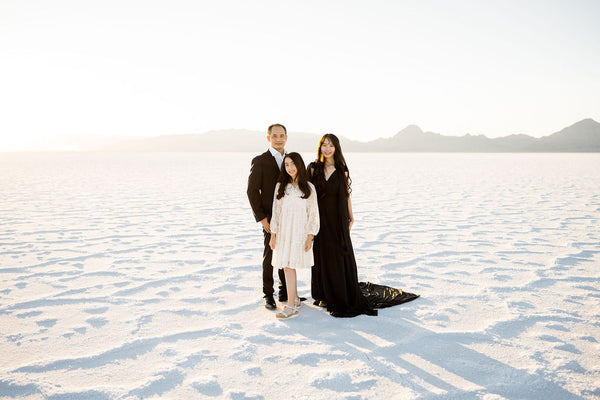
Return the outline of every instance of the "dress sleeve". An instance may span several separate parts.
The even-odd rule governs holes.
[[[319,210],[318,207],[316,191],[315,186],[309,183],[309,187],[311,188],[311,192],[306,202],[307,206],[307,223],[306,230],[307,234],[316,235],[320,228]]]
[[[275,189],[273,203],[272,215],[270,223],[270,228],[271,232],[276,234],[279,230],[279,223],[281,215],[282,203],[284,197],[277,199],[277,195],[280,184],[277,182]]]

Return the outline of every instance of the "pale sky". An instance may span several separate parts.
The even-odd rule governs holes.
[[[298,0],[294,1],[200,0],[0,0],[0,150],[25,150],[34,143],[59,135],[155,136],[168,134],[201,133],[215,129],[241,128],[263,130],[274,121],[284,123],[289,130],[320,134],[328,132],[363,141],[392,136],[410,123],[444,135],[484,134],[490,138],[523,132],[537,137],[547,135],[585,118],[600,119],[600,1],[592,0],[437,0]]]

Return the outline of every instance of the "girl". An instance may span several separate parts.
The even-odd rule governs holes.
[[[270,246],[273,251],[272,264],[274,268],[284,268],[288,298],[287,303],[282,310],[276,314],[276,318],[283,319],[290,318],[298,315],[298,310],[301,304],[297,292],[296,268],[310,267],[314,264],[312,248],[313,239],[319,230],[319,214],[315,188],[312,183],[308,182],[305,165],[300,154],[293,152],[285,156],[282,169],[275,190],[272,218],[270,225],[271,233]]]

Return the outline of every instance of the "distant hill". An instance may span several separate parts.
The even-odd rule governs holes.
[[[579,122],[549,136],[543,137],[539,139],[538,147],[538,151],[562,151],[585,152],[596,152],[600,151],[600,124],[592,119],[586,119]]]
[[[354,141],[340,136],[340,140],[344,151],[351,152],[600,152],[600,124],[592,119],[585,119],[541,139],[522,134],[490,139],[482,135],[446,136],[431,132],[423,132],[417,125],[409,125],[391,138],[381,138],[367,142]],[[108,151],[163,152],[261,152],[267,148],[266,132],[237,129],[212,131],[201,134],[171,135],[127,140],[101,147],[97,150]],[[286,148],[301,152],[316,151],[321,135],[306,133],[290,132]]]
[[[169,135],[147,138],[141,138],[125,140],[119,143],[115,143],[98,148],[100,151],[154,152],[263,152],[268,148],[267,136],[266,132],[240,129],[210,131],[202,134]],[[290,131],[286,148],[292,149],[299,152],[316,152],[321,135]],[[365,143],[354,141],[344,138],[339,138],[344,149],[359,148]]]
[[[132,139],[102,147],[100,150],[107,151],[159,152],[258,152],[265,151],[268,145],[265,132],[240,129],[210,131],[202,134],[169,135],[147,138]],[[299,151],[309,151],[316,150],[320,136],[315,134],[290,132],[287,147]]]
[[[513,135],[491,139],[481,135],[474,136],[469,134],[459,137],[442,135],[430,132],[423,132],[418,126],[410,125],[391,138],[379,139],[364,144],[364,151],[386,152],[600,152],[600,123],[590,119],[584,119],[554,134],[537,139],[527,135]]]

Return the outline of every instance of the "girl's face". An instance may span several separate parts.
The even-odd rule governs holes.
[[[288,157],[284,161],[284,165],[287,173],[291,176],[292,180],[295,180],[298,172],[296,166],[292,160],[292,159]]]
[[[335,152],[335,147],[329,138],[326,138],[323,142],[321,146],[321,152],[325,158],[332,158]]]

